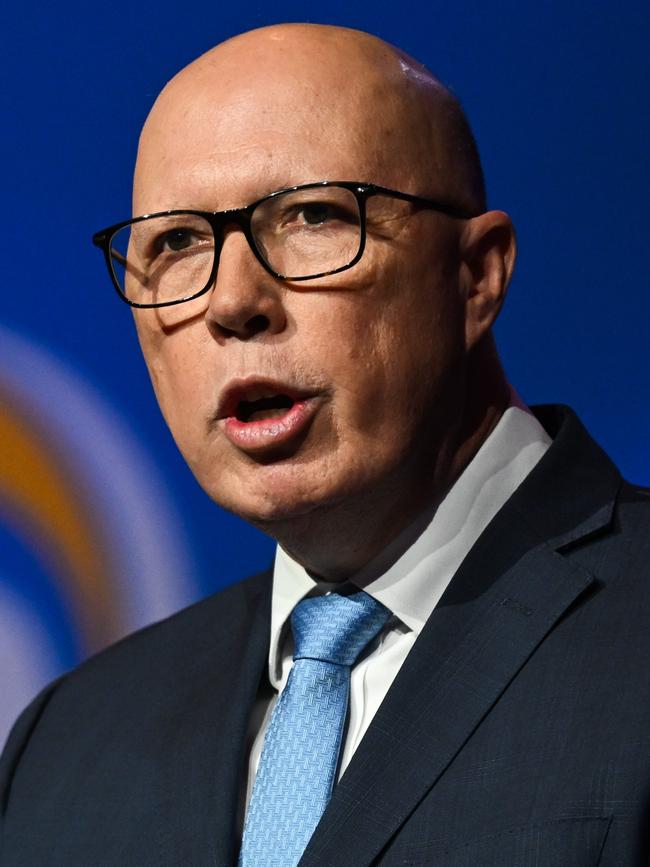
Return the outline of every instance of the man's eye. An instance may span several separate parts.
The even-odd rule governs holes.
[[[196,241],[196,237],[190,230],[184,229],[175,229],[167,232],[159,238],[158,246],[161,252],[179,252],[189,249]]]
[[[351,224],[358,224],[358,213],[337,203],[323,201],[321,202],[303,203],[297,206],[292,217],[286,221],[288,225],[292,223],[307,226],[328,226],[333,227]]]
[[[311,204],[306,204],[301,207],[300,214],[305,223],[312,225],[322,224],[335,216],[334,210],[331,205],[324,203],[313,203]]]

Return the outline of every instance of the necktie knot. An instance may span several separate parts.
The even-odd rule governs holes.
[[[303,600],[295,607],[291,617],[291,622],[295,646],[294,659],[314,659],[346,666],[352,666],[363,649],[379,632],[390,617],[390,611],[367,593],[361,591],[349,596],[343,596],[335,593]]]

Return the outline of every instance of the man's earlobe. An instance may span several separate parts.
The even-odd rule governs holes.
[[[490,211],[468,221],[461,236],[461,280],[466,289],[466,347],[472,349],[492,326],[502,307],[513,270],[516,256],[516,239],[513,225],[508,215],[501,211]]]

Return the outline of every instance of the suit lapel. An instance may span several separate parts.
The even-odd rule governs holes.
[[[221,605],[212,618],[208,610],[203,627],[190,637],[187,649],[187,666],[180,672],[185,681],[179,683],[165,725],[167,742],[164,749],[165,759],[159,775],[161,783],[158,799],[161,834],[159,863],[166,866],[213,864],[217,867],[230,867],[235,861],[236,821],[248,723],[268,653],[268,623],[270,608],[270,573],[260,581],[247,582],[229,589],[230,599],[226,611]]]
[[[553,447],[491,523],[462,564],[456,576],[416,642],[341,781],[300,863],[301,867],[363,867],[371,864],[441,775],[554,624],[593,582],[593,577],[577,561],[558,552],[608,527],[620,476],[572,416],[559,432]]]

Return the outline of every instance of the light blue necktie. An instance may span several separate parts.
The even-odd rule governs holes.
[[[390,616],[390,611],[365,592],[359,592],[347,597],[335,594],[305,599],[294,608],[291,618],[295,647],[294,662],[286,684],[272,713],[248,810],[238,867],[296,867],[330,798],[335,780],[348,705],[351,667],[363,649],[379,632]]]

